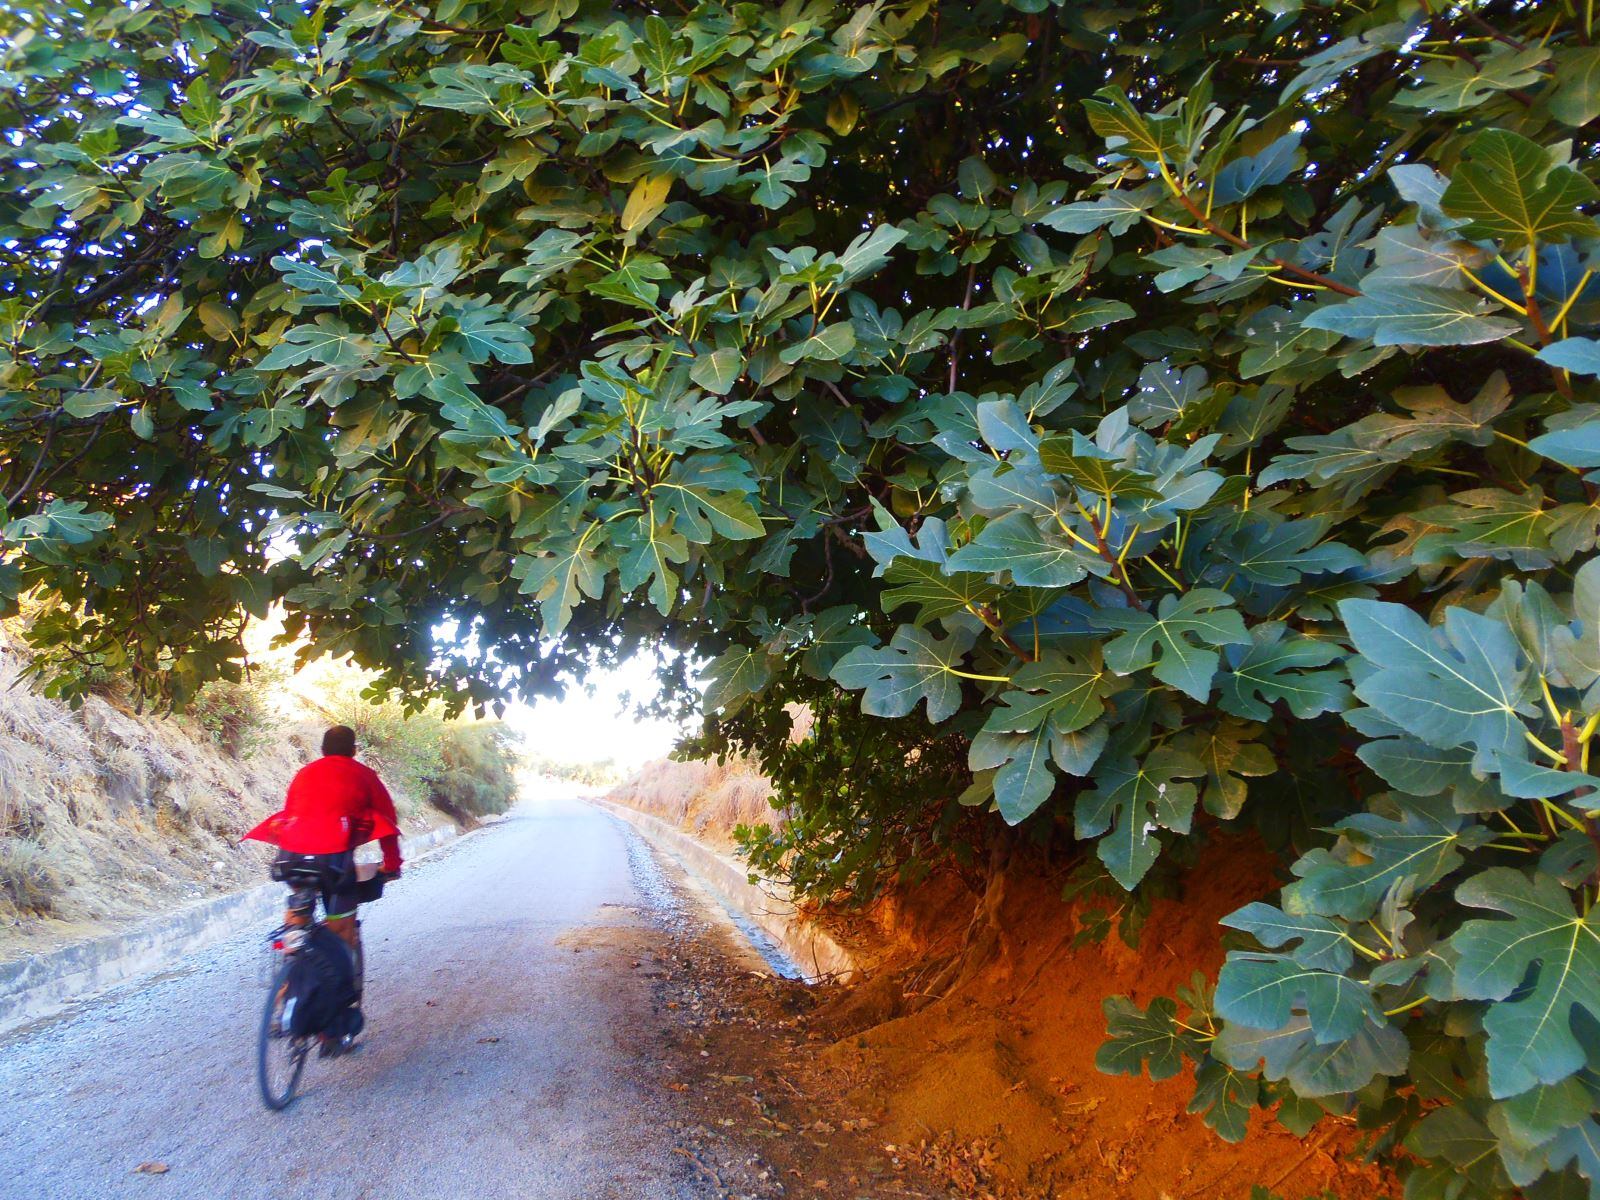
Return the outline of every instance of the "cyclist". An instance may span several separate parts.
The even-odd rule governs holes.
[[[398,879],[402,868],[396,812],[390,794],[376,772],[355,760],[356,734],[347,726],[329,727],[322,739],[322,757],[303,767],[290,783],[283,808],[243,836],[279,846],[281,856],[314,856],[325,863],[330,884],[322,893],[326,926],[350,947],[354,964],[357,1000],[359,1004],[363,961],[357,908],[367,890],[357,878],[353,851],[370,840],[378,840],[383,856],[381,875]]]

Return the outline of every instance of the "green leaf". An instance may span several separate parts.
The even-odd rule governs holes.
[[[1221,657],[1215,647],[1251,642],[1239,613],[1231,608],[1233,596],[1213,588],[1195,588],[1181,595],[1167,594],[1161,598],[1156,614],[1135,609],[1099,611],[1096,620],[1122,633],[1105,648],[1107,664],[1119,674],[1126,675],[1153,665],[1156,678],[1203,702],[1207,697]]]
[[[1181,157],[1182,149],[1178,141],[1178,124],[1174,118],[1161,116],[1145,117],[1134,108],[1124,91],[1114,88],[1105,88],[1096,93],[1096,99],[1083,101],[1091,127],[1106,140],[1110,148],[1149,162],[1163,161],[1169,163]]]
[[[1112,324],[1133,318],[1137,314],[1131,306],[1122,301],[1105,298],[1091,298],[1072,302],[1062,307],[1058,317],[1060,332],[1070,334],[1102,329]]]
[[[1178,1023],[1176,1003],[1166,997],[1154,998],[1147,1009],[1141,1009],[1126,996],[1111,996],[1102,1001],[1108,1037],[1095,1054],[1095,1067],[1105,1074],[1138,1076],[1147,1068],[1152,1080],[1168,1079],[1179,1073],[1188,1058],[1198,1057],[1199,1044],[1196,1038]]]
[[[1342,709],[1349,699],[1349,687],[1343,670],[1317,670],[1344,659],[1345,650],[1333,643],[1288,635],[1284,626],[1265,622],[1251,629],[1251,643],[1247,649],[1229,646],[1226,652],[1228,668],[1218,681],[1218,703],[1224,711],[1252,720],[1265,721],[1273,718],[1270,705],[1282,701],[1296,717],[1307,718]]]
[[[1279,100],[1285,103],[1292,98],[1318,92],[1332,84],[1357,66],[1404,43],[1411,33],[1409,23],[1397,21],[1366,30],[1345,38],[1301,61],[1301,71],[1284,87]]]
[[[1441,112],[1458,112],[1478,106],[1494,93],[1537,86],[1544,78],[1539,68],[1550,56],[1549,51],[1541,46],[1518,50],[1496,46],[1481,59],[1467,57],[1446,62],[1431,61],[1419,72],[1421,87],[1398,94],[1393,103],[1405,107],[1423,108]]]
[[[720,713],[724,718],[734,716],[753,695],[759,694],[774,677],[772,657],[763,650],[735,646],[714,659],[701,674],[705,684],[703,699],[704,711]]]
[[[32,554],[59,546],[80,546],[92,542],[101,533],[113,527],[114,519],[111,513],[88,510],[86,502],[53,499],[40,512],[16,519],[0,527],[0,542],[19,544]]]
[[[1406,1070],[1410,1047],[1404,1034],[1391,1025],[1367,1024],[1353,1037],[1324,1046],[1316,1043],[1309,1020],[1299,1015],[1277,1030],[1259,1030],[1233,1023],[1225,1024],[1212,1045],[1212,1053],[1237,1070],[1252,1071],[1261,1063],[1263,1077],[1271,1081],[1288,1080],[1298,1097],[1315,1098],[1344,1095],[1364,1089],[1378,1075],[1400,1075]]]
[[[1386,1023],[1366,984],[1338,972],[1303,966],[1290,955],[1236,952],[1229,955],[1219,976],[1215,996],[1215,1012],[1226,1020],[1262,1030],[1280,1030],[1298,1013],[1308,1018],[1314,1042],[1322,1046],[1359,1036],[1368,1026]]]
[[[1473,784],[1472,767],[1473,753],[1467,748],[1437,749],[1413,737],[1379,739],[1365,743],[1357,751],[1358,756],[1390,785],[1413,796],[1434,796],[1452,787],[1469,787]]]
[[[268,372],[315,363],[333,366],[357,366],[368,360],[374,348],[370,338],[355,333],[337,319],[323,317],[315,325],[295,327],[286,332],[279,343],[255,364],[257,371]]]
[[[1157,198],[1141,189],[1111,191],[1091,201],[1080,201],[1055,208],[1040,219],[1040,224],[1070,234],[1087,234],[1106,227],[1112,235],[1120,235],[1140,222],[1144,214]]]
[[[676,514],[679,530],[689,541],[698,545],[709,544],[716,535],[736,541],[763,537],[762,521],[748,499],[755,486],[740,467],[728,462],[702,456],[693,459],[675,464],[669,476],[657,483],[654,489],[663,507]]]
[[[533,339],[528,330],[506,317],[503,311],[485,306],[474,306],[457,314],[455,330],[446,335],[445,342],[472,364],[483,364],[493,359],[505,364],[516,365],[531,363]]]
[[[924,623],[952,613],[966,611],[995,602],[1004,592],[985,575],[961,571],[948,571],[945,565],[918,558],[902,556],[894,560],[884,573],[885,582],[893,586],[883,591],[880,600],[885,612],[892,612],[908,603],[918,605],[918,620]]]
[[[863,690],[862,711],[873,716],[898,717],[908,715],[919,702],[925,702],[929,721],[936,723],[944,720],[960,709],[961,678],[955,673],[973,639],[971,631],[961,630],[942,640],[925,630],[901,624],[887,647],[859,646],[844,655],[829,674],[842,686],[851,690]]]
[[[690,371],[690,378],[701,387],[718,396],[726,395],[743,372],[745,364],[744,356],[736,348],[724,347],[706,355],[698,355]]]
[[[1187,1112],[1201,1114],[1203,1122],[1225,1141],[1236,1143],[1245,1139],[1249,1115],[1259,1096],[1260,1089],[1258,1081],[1249,1075],[1235,1070],[1214,1057],[1206,1056],[1197,1068],[1195,1093],[1187,1108]]]
[[[124,403],[124,399],[118,390],[111,388],[97,388],[92,390],[75,394],[67,397],[62,406],[66,414],[79,419],[89,419],[120,407]]]
[[[1554,90],[1548,105],[1551,114],[1565,124],[1576,127],[1584,126],[1600,115],[1600,47],[1585,46],[1558,49],[1554,56]]]
[[[1572,337],[1545,346],[1536,354],[1539,360],[1566,371],[1586,375],[1600,375],[1600,339]]]
[[[1304,327],[1371,341],[1376,346],[1403,345],[1441,346],[1468,345],[1501,340],[1519,331],[1518,323],[1494,314],[1486,300],[1467,291],[1432,286],[1386,283],[1355,299],[1319,308],[1304,318]]]
[[[535,596],[540,604],[545,628],[554,634],[565,628],[575,607],[585,596],[596,598],[602,594],[605,571],[597,559],[594,548],[599,542],[592,527],[563,550],[553,550],[518,560],[518,567],[522,576],[521,592]]]
[[[975,538],[950,556],[946,568],[953,572],[979,572],[990,575],[1009,572],[1011,582],[1020,587],[1064,587],[1080,581],[1090,573],[1104,575],[1108,567],[1100,557],[1089,558],[1081,549],[1053,530],[1041,529],[1039,523],[1026,513],[1013,512],[997,520],[989,522]]]
[[[229,559],[230,549],[224,541],[215,537],[202,537],[185,539],[185,549],[203,577],[214,577],[219,573],[221,566]]]
[[[1580,1010],[1600,1022],[1600,913],[1579,914],[1570,895],[1556,880],[1537,875],[1531,878],[1511,868],[1495,867],[1471,877],[1455,891],[1459,903],[1504,914],[1506,918],[1467,921],[1449,940],[1458,957],[1453,977],[1455,994],[1461,998],[1496,1001],[1483,1015],[1491,1096],[1500,1098],[1518,1095],[1537,1085],[1559,1083],[1585,1066],[1586,1050],[1572,1027],[1573,1014]]]
[[[849,286],[876,273],[889,262],[893,250],[909,236],[906,231],[891,225],[879,225],[874,229],[855,238],[839,256],[840,274],[837,285],[841,287]]]
[[[808,359],[823,362],[837,361],[855,349],[856,339],[853,325],[847,321],[840,321],[813,331],[804,340],[786,347],[778,354],[781,362],[792,364]]]
[[[1260,726],[1223,718],[1213,724],[1203,725],[1176,741],[1179,748],[1192,755],[1205,766],[1207,777],[1201,803],[1209,813],[1221,819],[1230,820],[1239,815],[1248,796],[1248,778],[1270,776],[1278,770],[1278,761],[1267,746],[1253,739],[1262,731]]]
[[[1455,811],[1448,797],[1407,797],[1395,804],[1393,816],[1372,812],[1353,814],[1334,825],[1343,837],[1333,851],[1317,849],[1302,856],[1292,867],[1299,878],[1285,889],[1283,903],[1287,911],[1361,920],[1371,917],[1392,885],[1404,879],[1419,893],[1447,876],[1463,863],[1463,854],[1489,840],[1490,834],[1470,817]]]
[[[1018,723],[1004,706],[992,713],[990,725],[998,723],[1002,728],[986,728],[975,735],[969,747],[968,767],[976,773],[994,770],[992,789],[996,805],[1002,817],[1010,824],[1016,824],[1028,817],[1048,800],[1055,787],[1055,777],[1050,767],[1053,732],[1048,722],[1042,721],[1034,726],[1013,731],[1003,727]]]
[[[660,527],[646,515],[633,523],[632,527],[613,527],[612,540],[623,552],[618,564],[618,584],[625,591],[631,591],[648,582],[648,596],[658,612],[665,616],[670,614],[677,596],[680,580],[672,565],[687,561],[689,554],[687,542],[681,535]]]
[[[1341,972],[1348,970],[1354,959],[1354,951],[1340,924],[1328,918],[1312,915],[1291,915],[1263,902],[1253,902],[1225,916],[1220,922],[1223,926],[1249,933],[1268,949],[1277,950],[1294,941],[1300,944],[1288,954],[1300,966],[1318,970]]]
[[[1475,746],[1478,767],[1487,768],[1497,754],[1525,758],[1523,715],[1535,714],[1528,668],[1513,635],[1503,623],[1457,607],[1447,608],[1444,629],[1432,629],[1414,611],[1397,604],[1357,599],[1341,601],[1339,610],[1357,650],[1375,668],[1356,681],[1355,694],[1401,728],[1435,747]]]
[[[1302,134],[1294,131],[1279,137],[1254,156],[1242,156],[1229,162],[1217,172],[1212,193],[1214,201],[1219,204],[1232,204],[1247,198],[1263,188],[1283,183],[1295,169]]]
[[[1440,202],[1445,213],[1468,220],[1463,232],[1469,237],[1498,237],[1523,246],[1594,236],[1600,231],[1593,220],[1577,211],[1577,206],[1600,198],[1600,193],[1589,180],[1568,166],[1554,166],[1544,148],[1522,136],[1505,130],[1487,130],[1477,135],[1467,148],[1467,161],[1458,166]]]
[[[971,745],[968,765],[974,772],[998,768],[992,786],[1001,813],[1012,825],[1026,818],[1049,798],[1056,783],[1049,762],[1072,761],[1065,739],[1094,723],[1104,714],[1106,697],[1117,688],[1117,681],[1104,670],[1098,650],[1090,646],[1049,650],[1036,662],[1024,665],[1010,679],[1014,689],[1003,693]]]
[[[1154,477],[1147,473],[1106,458],[1080,453],[1083,448],[1067,438],[1051,437],[1040,444],[1040,458],[1043,468],[1050,473],[1062,476],[1078,487],[1097,495],[1128,499],[1161,500],[1164,496],[1154,487]]]
[[[1080,793],[1075,806],[1074,835],[1081,839],[1097,837],[1096,854],[1119,884],[1130,891],[1153,866],[1160,853],[1159,828],[1187,834],[1196,800],[1196,786],[1184,781],[1205,774],[1205,767],[1192,756],[1165,745],[1152,750],[1141,762],[1126,756],[1099,764],[1094,773],[1096,791]]]

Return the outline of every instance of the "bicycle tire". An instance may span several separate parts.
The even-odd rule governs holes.
[[[288,1037],[275,1032],[277,1013],[281,1003],[281,993],[286,987],[292,963],[286,961],[276,974],[269,986],[258,1033],[257,1074],[260,1095],[267,1108],[280,1112],[292,1102],[310,1050],[310,1039]],[[288,1079],[280,1091],[274,1084],[272,1068],[275,1054],[286,1054],[288,1059]]]

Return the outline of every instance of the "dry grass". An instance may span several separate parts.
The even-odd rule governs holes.
[[[636,776],[609,792],[608,799],[649,813],[702,839],[718,844],[732,844],[732,830],[739,825],[771,824],[782,818],[771,806],[772,786],[753,764],[740,758],[723,763],[703,761],[681,762],[662,759],[646,765]]]

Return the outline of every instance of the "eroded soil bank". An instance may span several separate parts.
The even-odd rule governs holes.
[[[1019,852],[998,875],[966,880],[951,871],[892,893],[864,911],[817,913],[830,932],[868,968],[864,981],[794,992],[792,985],[764,984],[780,1003],[731,981],[727,1003],[757,1012],[796,1063],[791,1080],[816,1097],[829,1097],[866,1133],[859,1154],[920,1166],[943,1195],[1074,1200],[1248,1200],[1255,1186],[1294,1200],[1331,1193],[1340,1200],[1366,1200],[1399,1192],[1392,1178],[1362,1160],[1354,1125],[1328,1117],[1304,1139],[1289,1133],[1267,1111],[1255,1111],[1244,1143],[1227,1144],[1186,1110],[1195,1092],[1191,1072],[1164,1081],[1102,1074],[1093,1060],[1105,1037],[1104,998],[1127,994],[1142,1006],[1187,984],[1197,972],[1213,978],[1223,956],[1219,917],[1275,889],[1269,857],[1248,837],[1214,841],[1176,896],[1156,903],[1135,950],[1113,934],[1095,943],[1076,938],[1096,901],[1064,902],[1061,893],[1073,859]],[[610,797],[669,819],[719,849],[729,844],[717,801],[673,795],[666,804],[624,787]]]

